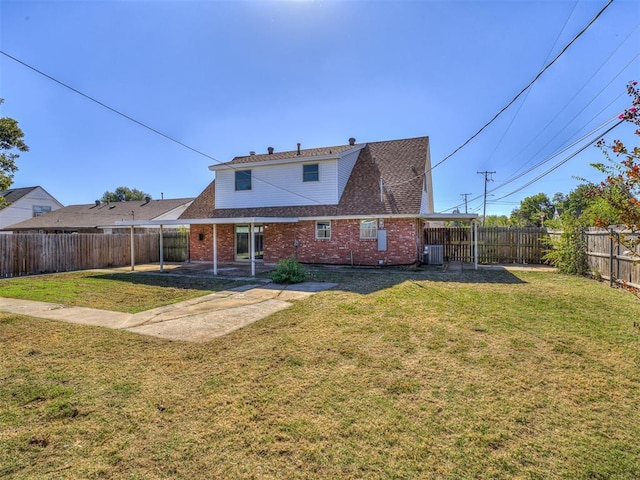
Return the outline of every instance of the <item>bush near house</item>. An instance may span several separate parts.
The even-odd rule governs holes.
[[[300,263],[296,261],[295,257],[291,256],[292,257],[279,261],[275,270],[271,273],[270,277],[275,283],[282,284],[292,284],[304,282],[308,276],[306,271]]]

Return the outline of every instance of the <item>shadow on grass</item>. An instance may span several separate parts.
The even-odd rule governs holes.
[[[340,290],[363,294],[369,294],[408,281],[427,281],[434,282],[475,284],[522,284],[527,283],[511,272],[504,268],[483,269],[475,270],[466,269],[462,270],[448,270],[428,268],[404,269],[381,269],[352,267],[332,268],[314,266],[307,268],[310,273],[311,280],[337,283]]]
[[[97,279],[124,282],[133,284],[184,289],[188,289],[210,291],[217,291],[250,283],[245,281],[237,281],[229,278],[204,276],[171,275],[140,273],[113,273],[111,274],[103,274],[90,276],[93,279]]]

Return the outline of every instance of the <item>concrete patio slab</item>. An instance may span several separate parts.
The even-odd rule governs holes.
[[[303,299],[320,291],[334,288],[337,284],[320,282],[307,282],[300,284],[287,286],[274,284],[245,286],[219,292],[135,314],[117,312],[81,307],[66,307],[61,304],[23,300],[0,297],[0,311],[29,316],[73,323],[117,329],[124,329],[131,332],[174,340],[196,342],[205,342],[233,331],[293,305],[291,302]]]

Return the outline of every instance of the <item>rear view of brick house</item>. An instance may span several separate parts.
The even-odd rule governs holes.
[[[360,143],[351,138],[347,144],[328,147],[303,149],[299,143],[295,149],[281,152],[269,147],[265,153],[236,157],[232,161],[210,166],[216,177],[179,218],[190,225],[190,256],[192,261],[236,262],[253,261],[271,264],[293,255],[302,263],[346,265],[410,265],[422,261],[423,231],[434,208],[428,136],[408,139]]]

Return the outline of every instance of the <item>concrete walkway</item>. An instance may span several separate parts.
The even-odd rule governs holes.
[[[243,327],[276,312],[292,306],[292,301],[303,299],[320,291],[332,288],[337,284],[320,282],[307,282],[288,286],[273,284],[244,286],[165,306],[135,314],[116,312],[80,307],[66,307],[60,304],[23,300],[0,297],[0,311],[29,316],[80,324],[127,330],[131,332],[174,340],[197,342],[205,342]]]

